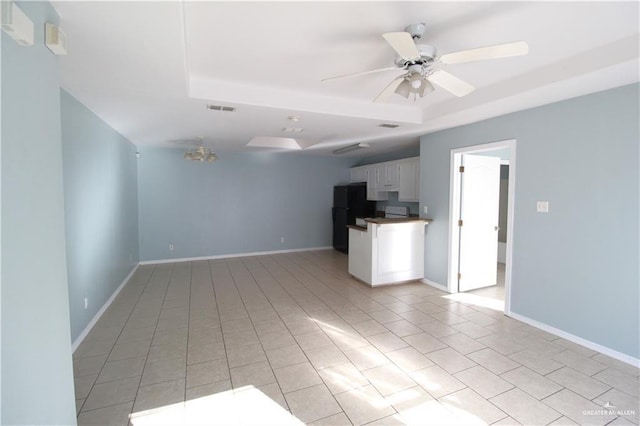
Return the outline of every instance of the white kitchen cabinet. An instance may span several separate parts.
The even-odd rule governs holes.
[[[385,201],[389,199],[388,192],[378,191],[375,187],[368,185],[367,186],[367,200],[370,201]]]
[[[350,183],[363,182],[367,182],[367,199],[371,201],[384,201],[389,199],[388,192],[398,192],[398,201],[419,202],[419,157],[412,158],[368,165],[350,168]]]
[[[349,273],[360,280],[372,286],[405,282],[423,278],[424,268],[424,228],[428,221],[422,220],[411,220],[399,222],[377,223],[386,221],[384,219],[378,220],[374,219],[375,222],[368,221],[366,231],[350,228],[349,233]]]
[[[381,201],[388,200],[388,192],[384,191],[380,186],[380,177],[384,171],[380,164],[369,165],[367,171],[368,175],[367,186],[367,200],[372,201]]]
[[[399,189],[398,200],[408,202],[419,202],[419,186],[420,180],[419,161],[419,157],[411,158],[399,161]]]
[[[394,161],[392,162],[388,162],[376,164],[372,166],[375,173],[376,188],[380,191],[399,191],[399,161]]]
[[[368,166],[357,166],[359,167],[354,167],[350,169],[350,183],[354,183],[367,182],[368,178]]]

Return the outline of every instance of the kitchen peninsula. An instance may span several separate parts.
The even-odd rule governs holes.
[[[364,220],[365,225],[349,225],[349,249],[348,270],[351,275],[371,286],[401,283],[423,278],[424,270],[424,241],[425,227],[432,219],[414,218],[373,218]]]

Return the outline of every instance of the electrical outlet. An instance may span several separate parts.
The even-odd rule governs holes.
[[[547,201],[538,201],[537,204],[537,212],[546,213],[550,212],[549,211],[549,202]]]
[[[86,296],[84,299],[84,309],[86,310],[88,307],[88,299]]]
[[[169,249],[170,251],[174,251],[174,244],[169,244]]]
[[[281,237],[280,240],[281,243],[284,243],[285,242],[285,238],[283,237]]]

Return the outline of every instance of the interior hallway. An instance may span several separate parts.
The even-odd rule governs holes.
[[[504,316],[501,311],[455,300],[426,284],[414,283],[372,289],[350,278],[346,271],[347,256],[331,250],[255,257],[141,266],[73,355],[79,424],[281,424],[294,423],[333,424],[625,424],[638,423],[638,369]],[[617,412],[601,415],[605,402],[615,405]]]

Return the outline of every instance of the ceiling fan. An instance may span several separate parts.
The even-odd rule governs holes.
[[[322,81],[400,69],[405,73],[395,78],[372,102],[381,102],[394,93],[408,98],[410,94],[414,94],[414,100],[434,90],[433,84],[438,86],[459,97],[465,96],[475,90],[473,86],[446,71],[435,67],[439,64],[445,65],[516,56],[528,54],[528,46],[526,42],[519,41],[465,50],[439,55],[434,46],[415,43],[422,38],[426,26],[423,22],[407,26],[404,32],[393,32],[382,34],[383,37],[396,52],[395,66],[327,78]]]

